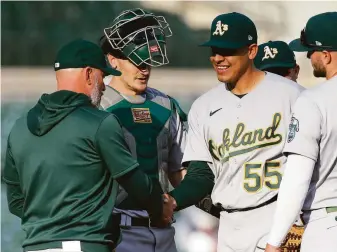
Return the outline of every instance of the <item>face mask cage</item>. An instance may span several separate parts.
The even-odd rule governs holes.
[[[104,33],[113,49],[122,51],[125,56],[137,66],[144,63],[153,66],[158,66],[166,64],[169,62],[167,57],[166,46],[166,37],[172,36],[172,32],[164,17],[160,16],[156,16],[150,13],[146,13],[141,9],[136,9],[123,12],[115,19],[112,26],[104,29]]]

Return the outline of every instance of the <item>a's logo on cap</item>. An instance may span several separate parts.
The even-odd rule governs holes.
[[[265,54],[263,58],[262,57],[262,61],[266,59],[273,58],[271,59],[275,58],[276,54],[278,54],[278,52],[277,48],[270,48],[269,46],[265,46],[264,49]]]
[[[251,40],[249,41],[253,40],[253,37],[251,35],[248,35],[248,40]]]
[[[214,32],[213,31],[213,35],[218,35],[222,36],[228,29],[228,25],[226,24],[222,24],[220,20],[216,23],[216,28]]]
[[[152,46],[151,45],[149,49],[151,53],[156,52],[160,51],[159,50],[158,46],[156,45]]]
[[[315,41],[315,44],[318,46],[322,46],[322,43],[318,41]]]
[[[60,63],[56,62],[55,64],[55,68],[59,68],[60,67]]]

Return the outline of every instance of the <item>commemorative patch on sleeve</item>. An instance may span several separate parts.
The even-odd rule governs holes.
[[[298,119],[293,116],[292,115],[291,121],[289,125],[288,140],[287,138],[288,143],[292,141],[295,137],[297,131],[298,133],[299,129],[299,123]]]
[[[149,108],[131,108],[134,122],[137,123],[152,123],[152,120]]]

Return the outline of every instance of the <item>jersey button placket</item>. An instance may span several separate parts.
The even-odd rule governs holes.
[[[238,113],[237,111],[237,116],[236,117],[238,121],[239,119],[239,110],[241,107],[241,103],[238,103],[237,105]]]

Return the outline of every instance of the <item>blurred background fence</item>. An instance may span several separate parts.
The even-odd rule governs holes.
[[[271,40],[283,40],[287,42],[298,37],[307,20],[313,15],[327,11],[337,11],[337,1],[324,2],[258,1],[229,1],[194,1],[108,1],[100,2],[96,1],[38,2],[7,2],[1,1],[1,8],[1,161],[2,165],[8,134],[15,120],[28,110],[42,93],[54,92],[56,83],[53,68],[54,58],[57,51],[62,45],[76,38],[82,38],[97,42],[103,32],[103,28],[108,27],[115,16],[122,10],[141,7],[160,15],[164,16],[170,25],[174,36],[168,39],[168,53],[170,65],[153,70],[149,85],[177,98],[187,113],[195,98],[218,83],[216,77],[209,63],[209,49],[197,47],[208,38],[210,25],[214,17],[222,13],[234,11],[248,15],[256,24],[259,37],[258,42],[262,43]],[[216,245],[217,220],[193,207],[177,214],[176,233],[176,239],[180,252],[214,252]],[[20,228],[20,221],[8,212],[5,187],[1,184],[1,252],[11,252],[20,251],[23,234]],[[305,87],[309,87],[321,81],[312,77],[310,61],[305,58],[305,54],[296,54],[301,70],[298,82]]]

